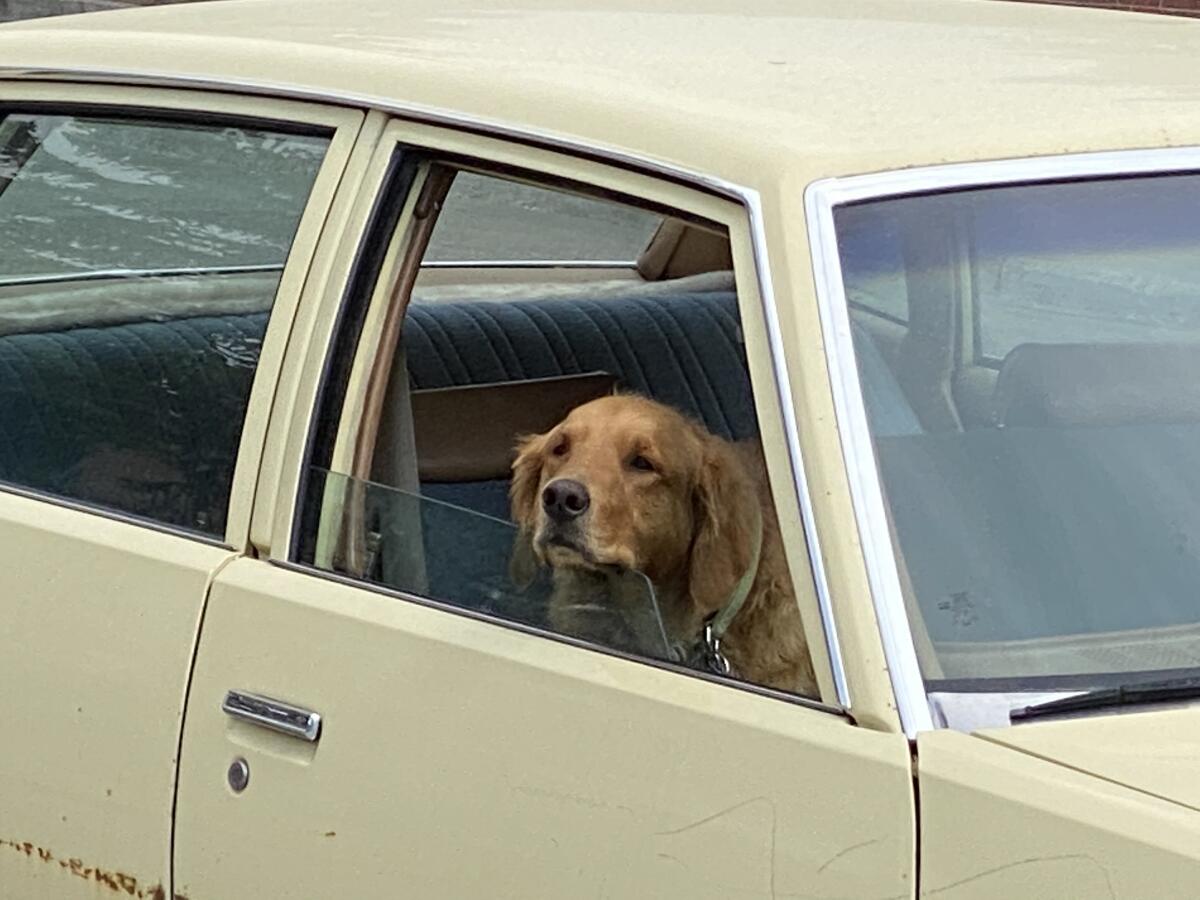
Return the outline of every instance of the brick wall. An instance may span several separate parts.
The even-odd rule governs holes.
[[[1084,6],[1145,12],[1151,12],[1176,15],[1200,17],[1200,0],[1021,0],[1021,2],[1045,2],[1063,5]]]

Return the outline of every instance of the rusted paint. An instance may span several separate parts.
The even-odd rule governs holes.
[[[104,886],[116,894],[148,900],[166,900],[166,893],[162,885],[142,885],[134,876],[115,870],[109,870],[96,866],[85,865],[81,859],[58,857],[50,850],[28,841],[17,841],[0,838],[0,848],[6,848],[21,854],[30,859],[37,859],[44,863],[57,863],[57,868],[78,878]],[[174,894],[174,900],[188,900],[182,894]]]

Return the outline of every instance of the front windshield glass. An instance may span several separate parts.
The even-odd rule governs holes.
[[[931,684],[970,690],[1012,690],[1096,685],[1155,677],[1200,666],[1200,175],[1189,174],[1010,186],[862,202],[834,210],[856,356],[903,588],[925,676]]]

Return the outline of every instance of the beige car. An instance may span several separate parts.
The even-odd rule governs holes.
[[[1200,892],[1200,524],[1200,23],[987,0],[648,3],[242,0],[91,15],[0,27],[0,898],[846,898],[1193,898]],[[508,487],[515,440],[614,390],[638,391],[683,411],[721,438],[759,443],[820,696],[763,685],[680,655],[666,637],[654,590],[635,570],[620,573],[632,643],[554,626],[545,572],[515,578]]]

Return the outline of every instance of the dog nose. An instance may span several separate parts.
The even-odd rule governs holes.
[[[543,491],[542,496],[543,508],[549,517],[558,522],[565,522],[580,516],[590,506],[590,496],[585,486],[577,481],[569,479],[556,479],[548,484]]]

